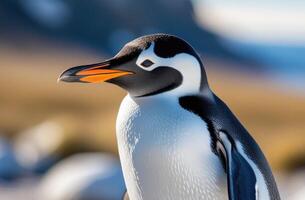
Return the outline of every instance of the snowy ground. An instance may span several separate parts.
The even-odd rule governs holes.
[[[26,178],[28,179],[23,179],[17,182],[9,184],[9,183],[4,184],[0,184],[0,200],[39,200],[44,199],[39,194],[40,178]],[[282,199],[291,200],[303,200],[305,195],[305,172],[298,173],[288,177],[290,178],[281,178],[279,185]]]

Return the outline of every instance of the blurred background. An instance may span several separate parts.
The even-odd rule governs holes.
[[[208,75],[211,88],[220,98],[224,100],[253,136],[261,147],[270,163],[276,177],[283,199],[300,200],[305,198],[305,1],[292,0],[288,1],[262,0],[255,1],[243,0],[154,0],[93,0],[89,1],[77,0],[1,0],[0,5],[0,131],[0,200],[22,199],[27,200],[45,199],[54,200],[119,200],[125,190],[122,174],[117,156],[117,148],[115,134],[115,120],[120,102],[126,93],[117,87],[109,84],[73,84],[57,83],[57,78],[64,69],[74,66],[98,62],[113,55],[127,42],[139,36],[154,33],[169,33],[182,37],[194,46],[200,53]]]

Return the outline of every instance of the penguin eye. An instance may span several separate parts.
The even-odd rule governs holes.
[[[151,61],[152,60],[147,59],[145,60],[140,64],[144,67],[149,67],[155,63]]]

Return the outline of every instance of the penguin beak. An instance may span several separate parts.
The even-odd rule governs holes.
[[[79,66],[70,68],[65,71],[59,76],[58,81],[71,82],[93,83],[97,83],[104,82],[108,80],[128,75],[134,74],[133,72],[120,70],[121,69],[112,69],[117,67],[116,66],[112,64],[111,64],[113,60],[110,60],[100,63]]]

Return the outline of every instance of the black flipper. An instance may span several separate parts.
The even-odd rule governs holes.
[[[226,159],[222,159],[226,165],[225,167],[231,180],[228,179],[228,188],[230,200],[243,199],[241,200],[255,199],[255,194],[257,197],[260,191],[256,191],[255,184],[258,184],[253,171],[247,158],[243,157],[244,153],[257,167],[261,172],[267,186],[269,195],[272,200],[280,200],[280,196],[272,172],[266,159],[263,153],[255,141],[248,132],[230,110],[223,101],[220,100],[214,93],[211,98],[203,95],[186,96],[178,98],[180,105],[185,109],[199,116],[206,124],[210,133],[211,141],[211,149],[216,155],[226,157],[226,154],[224,145],[218,145],[223,146],[224,152],[219,155],[216,149],[216,144],[229,140],[232,147],[227,147],[226,149],[230,150],[230,163]],[[239,140],[242,145],[243,152],[239,152],[235,142]],[[220,138],[223,134],[228,137]]]
[[[229,200],[256,200],[257,193],[256,188],[256,179],[255,174],[252,168],[245,158],[241,154],[236,147],[235,143],[229,136],[222,132],[220,132],[219,135],[220,139],[218,147],[224,155],[226,162],[227,180],[228,184]]]

